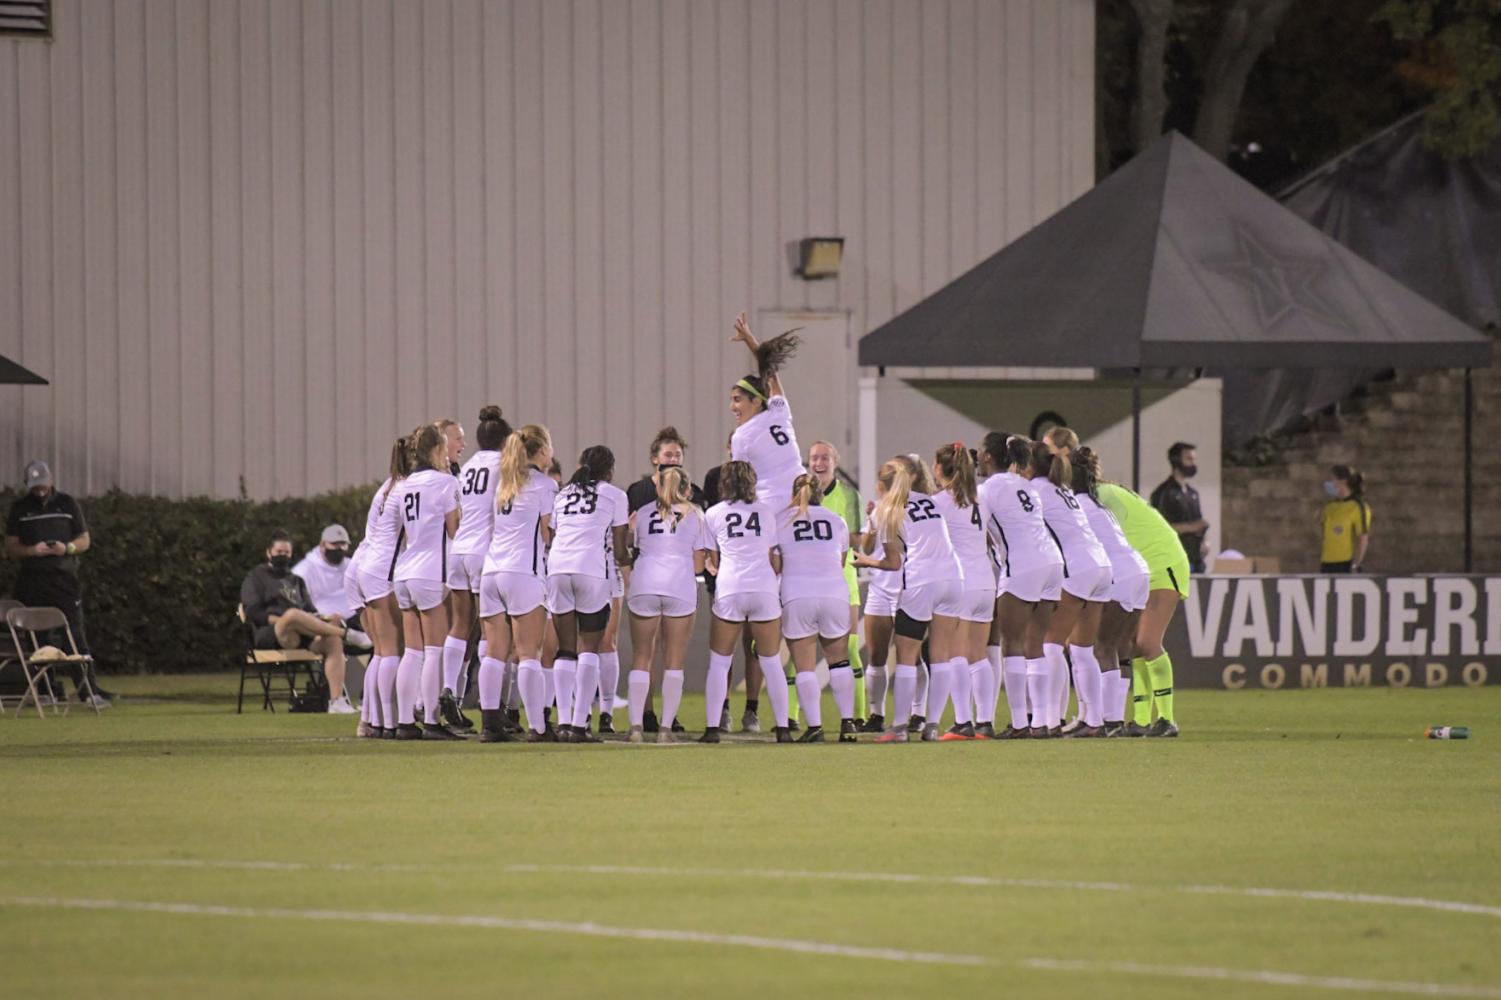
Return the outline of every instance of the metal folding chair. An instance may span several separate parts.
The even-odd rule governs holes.
[[[67,714],[70,706],[66,699],[60,699],[52,678],[57,667],[75,664],[79,669],[79,694],[94,710],[96,715],[101,714],[91,676],[92,656],[79,653],[66,616],[57,608],[14,607],[7,611],[5,617],[21,667],[26,677],[28,690],[17,709],[19,717],[28,700],[34,704],[41,718],[47,717],[43,707],[43,692],[54,714]],[[40,636],[61,630],[68,647],[58,655],[39,654],[46,645]]]
[[[12,643],[0,643],[0,674],[7,668],[14,665],[19,669],[19,654]],[[4,621],[6,615],[11,609],[25,607],[21,602],[11,599],[0,599],[0,621]],[[13,701],[18,705],[25,700],[26,695],[8,695],[0,692],[0,716],[4,716],[6,701]]]
[[[253,674],[261,686],[263,698],[262,709],[276,711],[271,695],[274,678],[281,677],[286,680],[289,697],[296,694],[297,675],[300,668],[305,666],[310,676],[322,675],[324,661],[322,655],[303,649],[262,649],[255,646],[255,627],[248,621],[243,604],[237,607],[237,616],[242,625],[244,646],[236,713],[242,714],[246,680]]]

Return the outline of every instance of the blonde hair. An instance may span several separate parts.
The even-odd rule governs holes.
[[[957,441],[940,447],[935,454],[935,462],[944,478],[948,480],[947,490],[951,492],[956,504],[960,508],[972,506],[976,503],[977,492],[974,460],[962,442]]]
[[[834,444],[826,440],[819,439],[813,442],[809,447],[809,452],[810,458],[812,449],[821,446],[827,448],[831,453],[836,467],[840,465],[841,459],[840,452]]]
[[[1045,477],[1057,487],[1070,487],[1072,482],[1072,465],[1068,456],[1061,452],[1050,452],[1047,441],[1038,441],[1033,444],[1033,477]]]
[[[692,506],[690,485],[682,468],[670,466],[660,470],[657,474],[657,508],[665,522],[679,506],[685,505]]]
[[[500,480],[497,492],[497,509],[511,504],[524,488],[528,480],[528,470],[531,460],[545,448],[551,446],[550,434],[544,425],[526,425],[511,434],[505,440],[500,457]]]
[[[878,502],[872,516],[883,544],[888,544],[901,536],[901,529],[914,479],[913,466],[921,468],[920,463],[913,463],[909,456],[897,456],[883,464],[878,475],[878,481],[885,491]]]
[[[794,481],[792,488],[789,509],[794,510],[799,518],[806,517],[810,506],[822,504],[823,491],[816,476],[808,473],[799,475]]]

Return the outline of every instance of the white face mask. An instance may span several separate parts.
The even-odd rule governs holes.
[[[1326,494],[1331,498],[1337,498],[1339,494],[1338,485],[1332,480],[1328,480],[1323,483]]]

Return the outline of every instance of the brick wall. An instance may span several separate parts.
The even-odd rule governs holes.
[[[1250,555],[1277,555],[1287,573],[1317,570],[1320,539],[1315,519],[1324,501],[1322,485],[1332,464],[1352,464],[1366,475],[1366,497],[1373,510],[1372,538],[1365,568],[1375,572],[1443,572],[1463,569],[1463,371],[1443,371],[1401,375],[1389,382],[1371,385],[1369,396],[1346,403],[1340,416],[1296,437],[1284,451],[1281,464],[1259,468],[1226,467],[1223,471],[1223,545]],[[1501,370],[1493,368],[1474,371],[1474,569],[1478,572],[1501,571]]]

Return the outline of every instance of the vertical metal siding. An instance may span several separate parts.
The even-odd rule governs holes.
[[[210,4],[189,0],[61,1],[54,42],[0,41],[0,351],[49,376],[52,388],[0,388],[0,478],[14,482],[27,457],[48,456],[67,490],[268,496],[321,491],[378,477],[393,438],[424,419],[452,416],[470,424],[480,404],[499,401],[511,420],[548,422],[565,465],[583,446],[601,440],[616,448],[623,478],[642,466],[651,433],[672,421],[692,440],[695,469],[717,462],[729,425],[724,386],[748,364],[728,338],[730,317],[742,308],[849,309],[857,335],[910,306],[1087,188],[1092,174],[1093,3],[1089,0],[247,0]],[[805,283],[789,275],[785,244],[805,235],[846,236],[845,274],[836,282]],[[806,440],[838,430],[807,427]]]

